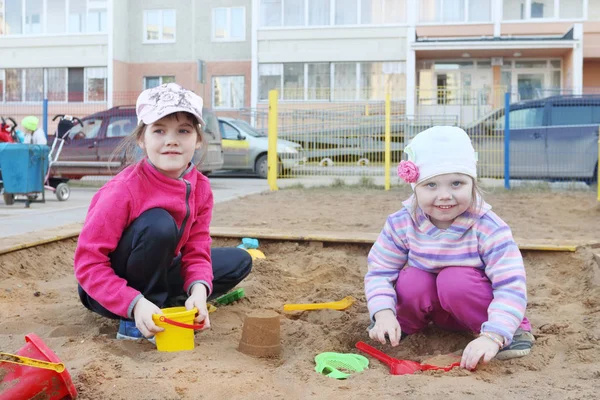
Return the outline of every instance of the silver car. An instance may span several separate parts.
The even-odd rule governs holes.
[[[268,137],[243,120],[221,117],[218,122],[222,138],[223,157],[224,161],[222,169],[227,170],[241,170],[252,171],[262,178],[267,178],[268,166],[267,154],[268,150]],[[287,175],[288,171],[305,164],[306,158],[300,144],[287,140],[277,139],[277,150],[279,165],[279,175]]]

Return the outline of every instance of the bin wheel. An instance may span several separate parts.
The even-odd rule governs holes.
[[[13,205],[14,203],[14,195],[11,193],[3,193],[3,198],[6,205]]]
[[[67,183],[61,183],[57,185],[56,190],[56,196],[59,201],[66,201],[70,196],[70,189]]]

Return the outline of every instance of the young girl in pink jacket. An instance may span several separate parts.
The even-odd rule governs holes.
[[[102,316],[121,320],[117,339],[151,338],[161,330],[152,320],[152,314],[159,314],[165,305],[184,305],[188,309],[197,308],[199,312],[196,318],[197,323],[204,321],[206,328],[210,327],[207,305],[207,298],[225,293],[244,279],[251,271],[252,259],[245,250],[234,248],[211,249],[209,230],[213,205],[213,196],[208,179],[198,171],[192,161],[195,151],[204,145],[200,126],[204,124],[202,117],[202,99],[192,92],[172,83],[143,91],[138,98],[136,105],[138,125],[128,140],[140,147],[147,155],[144,159],[126,168],[100,189],[93,198],[79,239],[74,261],[75,276],[79,284],[79,296],[84,306]]]

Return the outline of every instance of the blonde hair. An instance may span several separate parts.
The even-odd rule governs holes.
[[[483,194],[485,193],[483,189],[479,184],[477,180],[472,177],[465,174],[461,174],[469,177],[472,182],[471,204],[467,210],[471,213],[477,215],[481,210],[482,205],[483,201]],[[416,220],[416,213],[419,206],[418,205],[417,193],[414,190],[414,200],[412,204],[411,214]]]
[[[143,140],[147,125],[141,121],[136,127],[115,149],[111,155],[109,161],[110,163],[114,160],[122,160],[122,168],[140,161],[139,157],[139,153],[141,150],[138,143]],[[180,118],[183,119],[187,118],[191,122],[197,134],[197,140],[203,145],[200,147],[201,153],[200,157],[196,163],[197,167],[202,162],[205,156],[206,150],[204,145],[205,141],[204,134],[201,125],[196,122],[196,118],[191,114],[186,112],[180,111],[166,116],[160,119],[167,119],[174,118],[179,122]]]

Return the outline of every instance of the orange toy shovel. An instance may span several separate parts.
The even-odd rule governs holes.
[[[407,360],[402,360],[396,359],[361,341],[356,344],[356,347],[361,351],[371,356],[388,365],[390,370],[390,374],[395,375],[399,375],[412,374],[418,371],[435,370],[439,370],[448,371],[455,367],[460,366],[460,362],[456,362],[444,367],[442,367],[426,364],[422,364],[418,362]]]

